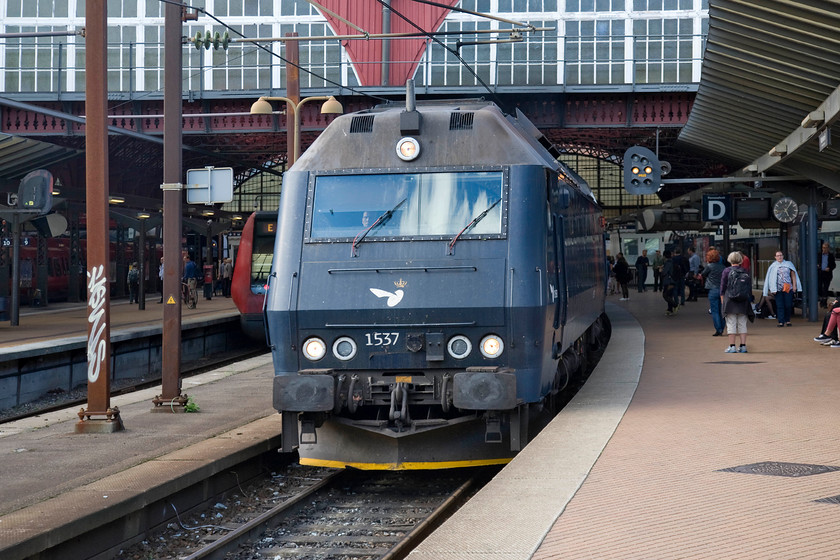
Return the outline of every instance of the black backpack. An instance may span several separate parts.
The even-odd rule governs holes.
[[[744,302],[749,301],[752,291],[749,274],[746,270],[739,266],[732,266],[729,270],[726,293],[730,300],[736,302]]]

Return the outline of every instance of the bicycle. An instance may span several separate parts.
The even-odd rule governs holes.
[[[189,278],[186,282],[182,282],[182,300],[186,303],[188,308],[192,309],[196,308],[198,299],[197,288],[197,280],[193,278]]]

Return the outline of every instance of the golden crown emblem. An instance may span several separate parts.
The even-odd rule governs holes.
[[[407,284],[408,283],[401,278],[400,279],[400,280],[394,282],[394,285],[399,288],[404,288]]]

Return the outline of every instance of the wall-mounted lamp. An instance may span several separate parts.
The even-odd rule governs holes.
[[[110,204],[121,204],[125,202],[125,198],[118,196],[110,196],[108,200]]]
[[[214,216],[215,214],[216,213],[212,210],[203,210],[201,214],[202,216],[207,217]]]
[[[773,147],[768,153],[771,157],[780,157],[786,154],[788,150],[786,144],[780,144]]]
[[[804,128],[815,128],[823,124],[825,120],[825,115],[824,111],[812,111],[802,120],[801,125]]]
[[[232,221],[239,221],[243,220],[243,217],[239,215],[233,215],[231,218]]]
[[[137,218],[143,220],[143,219],[147,219],[151,217],[151,214],[146,212],[140,212],[137,214]]]

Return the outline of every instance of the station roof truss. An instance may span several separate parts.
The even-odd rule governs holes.
[[[711,0],[709,16],[709,30],[700,83],[691,113],[678,138],[679,143],[719,156],[741,170],[734,175],[748,177],[765,175],[800,176],[822,185],[822,197],[835,196],[840,190],[840,150],[824,142],[835,131],[840,107],[840,8],[840,0]],[[803,202],[804,189],[794,189],[787,193]]]
[[[9,181],[21,179],[30,172],[39,169],[46,169],[58,163],[83,155],[83,151],[46,142],[3,133],[0,133],[0,180]]]

